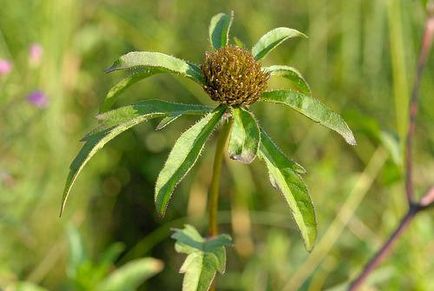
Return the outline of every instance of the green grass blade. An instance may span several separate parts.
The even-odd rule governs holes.
[[[224,106],[219,106],[211,113],[207,115],[181,135],[172,149],[166,162],[157,179],[155,193],[155,202],[157,210],[163,217],[164,215],[168,204],[174,190],[177,185],[185,176],[196,162],[203,148],[205,143],[221,119],[226,109]]]
[[[307,37],[306,35],[294,29],[284,27],[280,27],[272,30],[263,35],[253,47],[251,51],[255,59],[258,60],[262,59],[270,52],[279,45],[286,40],[290,38],[297,37]]]
[[[110,72],[120,70],[132,69],[135,70],[154,70],[176,74],[186,77],[202,85],[204,84],[204,78],[200,68],[196,65],[175,57],[163,53],[155,52],[131,52],[122,56],[114,62],[114,64],[105,71]]]
[[[231,159],[236,160],[240,162],[248,164],[252,162],[255,158],[257,154],[259,146],[260,140],[260,131],[257,122],[252,113],[245,109],[241,108],[233,108],[232,112],[233,118],[233,122],[230,134],[228,148],[228,152]]]
[[[289,66],[281,65],[275,65],[273,66],[265,67],[262,69],[266,72],[270,73],[271,76],[281,76],[291,81],[297,90],[301,92],[302,93],[310,95],[311,94],[311,90],[308,84],[299,71],[294,68]]]
[[[292,90],[273,90],[275,91],[264,92],[262,95],[260,100],[274,103],[283,104],[290,107],[316,122],[340,134],[344,138],[346,142],[352,145],[356,145],[356,140],[351,130],[341,116],[334,112],[324,105],[318,100],[310,96],[305,95]]]
[[[90,159],[108,142],[126,130],[140,123],[153,118],[164,117],[171,115],[184,114],[195,114],[208,112],[207,107],[199,105],[179,104],[166,102],[158,100],[146,100],[136,104],[127,106],[99,115],[100,124],[96,129],[92,131],[82,139],[85,143],[71,164],[69,174],[67,178],[63,195],[60,216],[64,210],[72,186],[81,171]]]
[[[302,179],[295,170],[295,164],[285,156],[266,134],[262,130],[261,143],[259,154],[260,158],[263,159],[268,169],[270,181],[274,187],[280,191],[283,195],[290,208],[295,221],[300,231],[305,244],[306,249],[310,251],[313,247],[317,234],[316,221],[314,208],[307,188]]]
[[[212,48],[217,49],[221,48],[227,45],[229,38],[229,34],[233,19],[234,15],[233,10],[230,15],[224,13],[220,13],[212,17],[209,28],[209,37]]]

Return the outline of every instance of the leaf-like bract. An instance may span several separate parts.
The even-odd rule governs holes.
[[[204,78],[201,69],[196,65],[175,57],[163,53],[155,52],[147,52],[143,51],[141,52],[131,52],[124,55],[114,62],[114,63],[111,67],[107,69],[107,72],[111,72],[117,70],[132,70],[136,71],[151,70],[156,70],[160,72],[167,72],[183,76],[191,79],[201,85],[204,85]]]
[[[233,121],[230,134],[228,148],[228,152],[231,159],[239,161],[248,164],[252,162],[255,158],[259,147],[260,139],[260,132],[259,127],[252,113],[245,109],[240,107],[232,109]]]
[[[280,191],[288,204],[294,219],[300,231],[306,247],[309,252],[313,247],[317,234],[315,213],[313,205],[310,198],[308,189],[300,176],[297,172],[299,166],[287,158],[275,144],[271,140],[264,131],[261,131],[261,144],[259,154],[260,158],[264,160],[267,167],[272,185]]]
[[[183,282],[183,291],[208,291],[217,271],[222,274],[225,272],[226,264],[226,251],[225,246],[232,246],[232,240],[229,235],[223,234],[217,236],[210,239],[205,239],[198,233],[196,229],[189,225],[186,225],[184,229],[175,229],[172,238],[176,240],[175,249],[177,252],[187,254],[187,257],[182,266],[180,272],[185,274]]]
[[[190,170],[197,160],[208,138],[216,127],[223,115],[226,109],[224,106],[219,106],[211,113],[207,115],[186,131],[179,137],[171,151],[167,160],[157,179],[155,191],[155,202],[157,210],[162,216],[164,215],[171,196],[176,186],[185,176]]]
[[[311,94],[311,91],[309,85],[298,70],[292,67],[284,65],[272,65],[274,66],[265,67],[262,69],[266,72],[270,73],[271,76],[281,76],[291,81],[297,90],[305,94]]]
[[[224,13],[220,13],[212,17],[209,28],[209,37],[211,45],[214,49],[218,49],[223,47],[228,44],[230,30],[234,15],[232,11],[230,15]]]
[[[262,101],[266,101],[274,103],[283,104],[290,107],[314,121],[338,133],[344,138],[346,142],[352,145],[356,145],[356,140],[351,130],[341,116],[324,105],[318,100],[310,96],[291,90],[276,90],[263,93],[260,99]]]
[[[137,289],[145,280],[154,275],[162,270],[163,266],[162,262],[158,260],[151,258],[143,258],[134,260],[122,266],[109,275],[105,280],[101,282],[99,286],[97,287],[97,291],[133,291]]]
[[[70,171],[66,182],[62,200],[61,215],[63,211],[72,186],[80,172],[89,160],[108,142],[124,131],[140,123],[153,118],[164,117],[171,115],[186,114],[204,114],[209,112],[209,108],[205,106],[199,105],[181,104],[173,103],[157,100],[146,100],[141,102],[104,113],[98,116],[100,124],[96,129],[92,131],[82,139],[85,143],[73,161],[70,166]]]
[[[302,36],[303,37],[307,37],[306,35],[294,29],[284,27],[280,27],[272,30],[263,35],[253,47],[251,51],[255,59],[259,60],[263,58],[271,51],[279,45],[286,40],[290,38]]]

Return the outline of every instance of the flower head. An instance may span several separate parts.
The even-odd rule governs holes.
[[[12,66],[11,62],[5,59],[0,59],[0,76],[2,75],[6,75],[11,72],[12,68]]]
[[[44,108],[48,106],[48,99],[44,92],[40,91],[41,90],[36,90],[27,95],[27,101],[31,104],[38,108]]]
[[[205,80],[204,90],[208,93],[212,100],[232,106],[250,105],[258,100],[261,94],[265,90],[270,73],[262,71],[260,63],[255,60],[251,52],[236,46],[227,46],[217,50],[205,53],[205,59],[201,67]]]

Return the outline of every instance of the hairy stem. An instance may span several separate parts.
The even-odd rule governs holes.
[[[209,193],[208,208],[209,206],[209,236],[216,236],[218,233],[218,225],[217,218],[218,206],[218,202],[220,187],[220,182],[222,163],[223,160],[225,147],[228,139],[231,126],[231,121],[224,125],[217,142],[214,160],[212,176],[210,188]]]

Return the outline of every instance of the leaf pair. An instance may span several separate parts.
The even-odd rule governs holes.
[[[188,255],[181,268],[180,272],[185,274],[183,281],[183,291],[205,291],[209,289],[217,271],[222,274],[225,272],[226,266],[226,251],[225,246],[232,246],[232,240],[230,236],[225,234],[220,235],[207,240],[202,237],[196,230],[195,228],[189,225],[185,225],[184,229],[175,229],[172,238],[176,240],[175,249],[178,253],[183,253]]]
[[[99,115],[100,125],[83,138],[84,144],[76,157],[71,164],[64,191],[62,200],[61,215],[64,210],[69,193],[74,182],[80,172],[89,160],[108,142],[126,130],[140,123],[156,118],[172,117],[182,115],[191,115],[204,114],[210,111],[209,107],[200,105],[182,104],[171,103],[158,100],[145,100],[132,105],[122,107],[118,109]]]

